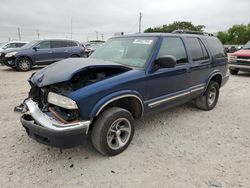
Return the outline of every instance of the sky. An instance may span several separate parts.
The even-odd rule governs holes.
[[[138,32],[139,12],[143,12],[142,23],[142,31],[149,27],[159,26],[164,24],[168,24],[174,21],[189,21],[196,25],[206,25],[205,31],[213,33],[226,30],[234,24],[248,24],[250,21],[250,0],[159,0],[0,0],[0,42],[4,42],[10,40],[15,40],[19,38],[18,31],[19,27],[22,41],[30,41],[38,39],[38,33],[40,38],[71,38],[71,24],[72,26],[72,39],[82,41],[93,40],[97,38],[106,40],[114,35],[114,33],[122,32],[129,34]]]

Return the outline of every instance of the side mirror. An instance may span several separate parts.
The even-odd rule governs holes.
[[[163,56],[159,57],[156,61],[156,63],[158,66],[158,68],[174,68],[176,65],[177,61],[175,57],[171,55],[166,55],[168,56]]]
[[[33,47],[33,50],[36,51],[37,51],[37,47]]]

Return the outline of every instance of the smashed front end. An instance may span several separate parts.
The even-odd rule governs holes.
[[[21,122],[29,136],[41,143],[57,147],[65,148],[66,147],[71,147],[84,143],[91,121],[90,119],[82,119],[76,102],[68,97],[71,93],[86,86],[129,70],[125,68],[103,67],[88,67],[79,71],[73,72],[70,79],[65,79],[66,75],[60,81],[58,76],[56,77],[57,81],[56,83],[49,83],[48,80],[52,80],[53,75],[49,74],[50,70],[41,70],[31,76],[29,80],[31,87],[28,98],[24,101],[22,109],[24,113],[21,118]]]
[[[91,122],[90,120],[81,120],[80,116],[78,112],[78,108],[75,102],[63,95],[58,93],[57,87],[53,86],[42,88],[36,86],[32,86],[29,95],[28,99],[24,101],[24,111],[28,111],[21,116],[21,121],[28,135],[38,141],[44,144],[62,148],[75,146],[83,143],[85,140],[84,134],[85,136],[88,132],[89,126]]]

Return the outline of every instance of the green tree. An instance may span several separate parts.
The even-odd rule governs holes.
[[[221,40],[223,44],[230,44],[241,45],[247,43],[250,39],[250,23],[247,25],[242,25],[244,24],[238,25],[234,25],[226,31],[222,32],[218,32],[217,37]]]
[[[198,26],[193,25],[191,22],[183,21],[178,22],[176,21],[170,24],[165,24],[161,26],[157,27],[149,28],[144,31],[146,33],[153,32],[157,32],[170,33],[174,31],[175,30],[182,29],[180,30],[185,30],[200,31],[204,31],[202,30],[206,27],[203,25],[196,25]]]

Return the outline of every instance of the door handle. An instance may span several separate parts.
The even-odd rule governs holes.
[[[54,53],[51,51],[47,52],[50,53]]]
[[[68,50],[63,51],[66,52],[68,52]]]

